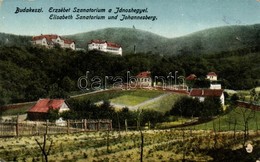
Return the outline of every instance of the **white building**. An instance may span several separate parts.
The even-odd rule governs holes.
[[[222,89],[222,88],[221,84],[210,84],[210,89]]]
[[[217,76],[215,72],[209,72],[206,76],[206,78],[210,80],[211,81],[217,81]]]
[[[75,44],[75,42],[71,40],[67,39],[65,39],[57,35],[42,35],[38,36],[34,36],[32,39],[32,42],[33,44],[38,45],[44,46],[48,48],[51,48],[55,46],[55,45],[59,45],[62,48],[66,48],[74,50],[76,49]]]
[[[101,40],[91,40],[88,44],[88,49],[89,51],[93,50],[97,50],[110,53],[118,55],[121,55],[122,57],[122,47],[118,44],[111,42],[109,42]]]
[[[222,105],[224,105],[225,104],[224,91],[223,89],[192,89],[190,93],[190,96],[193,97],[197,98],[200,100],[198,101],[204,102],[205,98],[208,97],[218,97],[220,100]]]

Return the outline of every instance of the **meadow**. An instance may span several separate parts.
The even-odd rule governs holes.
[[[249,131],[250,130],[255,130],[253,131],[259,130],[260,126],[259,127],[260,115],[260,111],[255,111],[243,108],[239,108],[239,107],[224,115],[217,117],[214,119],[208,122],[206,122],[202,124],[196,125],[196,129],[208,130],[212,130],[214,126],[217,131],[229,131],[238,130],[240,131],[245,129],[245,121],[247,121]]]
[[[169,93],[169,94],[164,96],[159,100],[158,100],[155,102],[151,102],[140,107],[140,109],[149,109],[154,110],[165,113],[166,112],[170,110],[174,104],[175,101],[179,99],[179,98],[184,95],[173,93]]]
[[[110,99],[111,103],[113,103],[127,106],[135,106],[141,103],[146,101],[157,97],[165,93],[164,91],[148,90],[143,90],[139,89],[141,90],[129,91],[127,91],[123,94],[117,97]]]

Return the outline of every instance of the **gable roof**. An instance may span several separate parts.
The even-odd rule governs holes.
[[[39,99],[36,104],[32,107],[30,109],[28,112],[35,112],[42,113],[46,113],[48,112],[50,108],[55,109],[60,109],[62,105],[65,101],[64,99]]]
[[[192,89],[190,93],[190,96],[199,97],[219,97],[223,94],[224,90],[222,89]]]
[[[186,80],[196,80],[197,78],[198,77],[194,74],[190,74],[187,78],[186,76]]]
[[[99,44],[103,44],[107,42],[103,40],[99,40],[97,39],[95,40],[91,40],[88,44],[94,43]]]
[[[69,44],[76,43],[74,41],[67,39],[63,39],[65,44]]]
[[[206,75],[209,76],[216,76],[218,75],[214,72],[210,72]]]
[[[118,44],[111,42],[107,42],[107,46],[116,48],[120,48],[121,46]]]
[[[121,46],[120,45],[116,43],[110,42],[103,40],[92,40],[87,44],[93,44],[91,43],[100,44],[105,44],[106,43],[108,47],[120,48]]]
[[[74,41],[67,39],[61,37],[55,34],[46,34],[48,35],[33,36],[32,39],[33,41],[45,39],[44,38],[49,42],[52,42],[53,39],[58,39],[56,38],[60,37],[60,39],[64,41],[65,44],[69,44],[76,43]]]
[[[53,39],[57,39],[58,37],[58,35],[52,34],[48,35],[42,35],[38,36],[34,36],[33,35],[32,40],[36,41],[34,40],[41,40],[45,38],[49,41],[51,41]]]
[[[151,72],[147,71],[145,71],[140,73],[135,77],[140,78],[150,78],[151,76]]]

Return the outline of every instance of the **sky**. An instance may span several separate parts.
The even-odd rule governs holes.
[[[250,25],[260,23],[260,0],[0,0],[0,32],[21,35],[31,35],[50,34],[67,35],[74,34],[112,27],[121,27],[141,29],[147,31],[166,37],[170,38],[182,36],[205,29],[215,27],[231,25]],[[157,20],[125,20],[121,21],[123,15],[138,16],[155,16]],[[117,7],[125,9],[144,9],[146,12],[140,13],[126,12],[116,13]],[[105,16],[105,19],[97,20],[76,19],[78,13],[81,16]],[[58,16],[72,16],[72,19],[63,20],[50,20],[50,14],[54,14]],[[18,9],[39,9],[41,12],[21,12],[15,13]],[[77,13],[73,11],[75,7],[79,9],[93,9],[92,12],[83,12]],[[69,12],[52,12],[57,10],[50,11],[50,8],[57,9],[70,9]],[[93,12],[97,9],[105,9],[105,12]],[[117,16],[117,18],[112,20],[107,19],[110,16]]]

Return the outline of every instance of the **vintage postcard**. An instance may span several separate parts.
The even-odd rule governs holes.
[[[43,161],[56,162],[75,162],[120,162],[131,161],[135,162],[216,161],[260,161],[260,0],[88,0],[0,0],[0,162],[18,161],[29,162]]]

